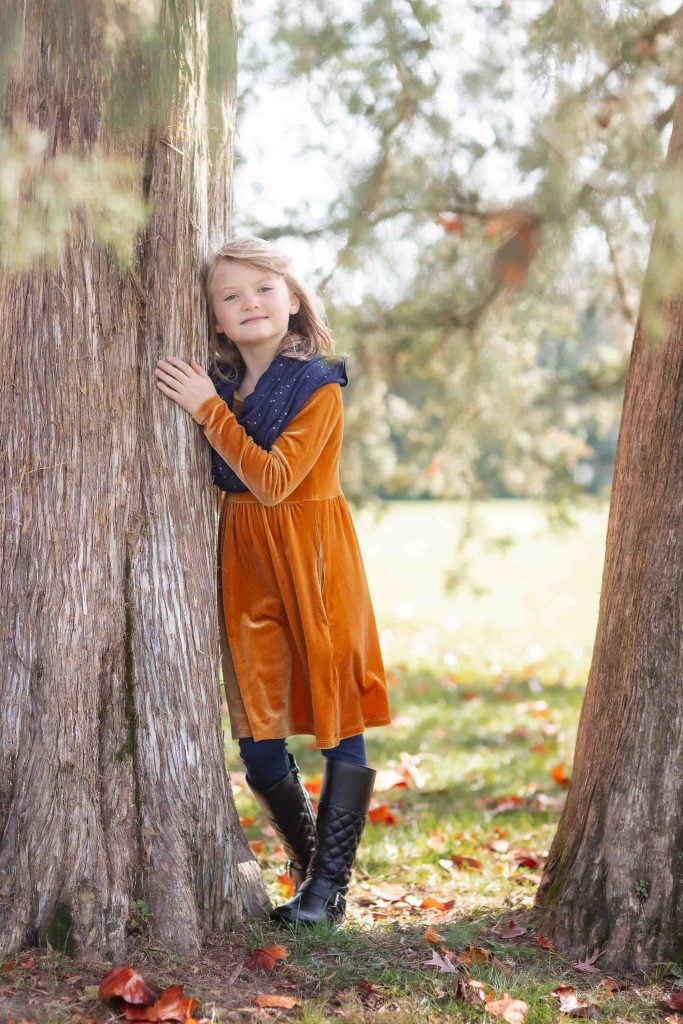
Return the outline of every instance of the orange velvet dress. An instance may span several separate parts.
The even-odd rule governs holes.
[[[343,402],[339,383],[329,383],[317,388],[267,451],[250,438],[224,400],[216,395],[206,400],[193,415],[213,447],[250,490],[246,492],[221,492],[218,546],[218,590],[224,678],[233,738],[273,739],[298,734],[313,734],[317,747],[328,748],[368,727],[390,723],[386,679],[365,572],[350,511],[340,486],[339,463],[343,432]]]

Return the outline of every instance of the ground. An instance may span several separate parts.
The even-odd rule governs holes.
[[[393,726],[368,732],[369,763],[379,770],[375,798],[354,873],[347,921],[343,929],[292,933],[254,922],[228,935],[209,936],[201,959],[183,961],[145,940],[145,906],[134,908],[140,930],[128,962],[160,989],[183,984],[186,995],[200,1000],[193,1017],[216,1022],[283,1019],[315,1024],[331,1021],[488,1022],[500,1013],[511,1024],[542,1024],[576,1015],[621,1024],[631,1021],[683,1023],[672,1007],[683,1004],[683,965],[657,964],[650,978],[608,979],[600,968],[599,949],[573,963],[558,955],[535,930],[531,917],[532,900],[566,794],[579,710],[595,627],[606,518],[605,504],[579,510],[575,529],[551,534],[539,506],[530,502],[488,502],[474,510],[484,528],[462,553],[470,570],[469,585],[450,595],[441,587],[444,566],[461,569],[452,558],[458,538],[466,534],[464,508],[456,505],[413,502],[396,504],[376,523],[369,512],[359,517],[361,542],[389,666]],[[111,963],[83,965],[61,951],[30,949],[0,965],[0,1021],[71,1024],[122,1020],[118,1006],[99,1001],[97,987]],[[287,896],[283,854],[274,835],[263,824],[243,782],[234,743],[226,739],[226,756],[244,829],[262,866],[272,900]],[[320,756],[301,737],[291,743],[314,799],[320,779]],[[296,1002],[291,1009],[258,1007],[259,994]],[[271,957],[255,952],[280,947]]]
[[[536,934],[530,915],[534,892],[565,795],[583,680],[531,665],[491,678],[466,670],[455,673],[397,665],[391,668],[391,696],[397,711],[394,726],[369,733],[371,757],[379,772],[372,817],[364,835],[351,892],[349,918],[343,929],[292,933],[255,922],[230,935],[210,935],[201,959],[185,962],[144,940],[145,908],[139,908],[140,933],[128,963],[159,989],[182,984],[186,995],[200,1000],[194,1018],[215,1021],[286,1018],[306,1022],[367,1021],[378,1015],[396,1022],[485,1021],[502,1012],[503,1019],[537,1024],[561,1019],[561,1004],[578,1014],[615,1022],[673,1020],[683,1023],[666,1004],[682,983],[680,965],[659,965],[652,978],[607,979],[588,949],[583,963],[572,963],[558,955]],[[121,1019],[115,1005],[99,1001],[96,988],[112,964],[82,964],[58,950],[32,949],[3,964],[0,973],[0,1020],[80,1024]],[[262,825],[229,745],[234,790],[246,832],[262,865],[272,899],[281,900],[286,893],[283,854],[274,835]],[[302,738],[291,743],[314,797],[319,783],[319,755]],[[296,1002],[289,1010],[257,1006],[259,994]],[[253,962],[254,951],[274,947],[276,960]],[[561,986],[576,990],[552,995]]]

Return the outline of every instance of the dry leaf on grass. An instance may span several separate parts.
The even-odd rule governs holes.
[[[261,970],[269,972],[273,970],[277,962],[288,957],[289,953],[287,949],[279,944],[274,946],[258,948],[252,952],[246,962],[246,966],[252,970]]]
[[[486,1012],[493,1016],[501,1018],[510,1024],[520,1024],[524,1021],[529,1009],[528,1005],[523,1001],[510,998],[506,993],[502,999],[489,1001],[485,1005]]]
[[[442,973],[458,973],[459,969],[457,965],[453,964],[448,955],[441,957],[438,953],[434,952],[429,960],[423,962],[423,966],[435,967]]]
[[[576,991],[572,986],[561,986],[552,991],[552,995],[558,999],[560,1013],[566,1015],[578,1018],[598,1019],[598,1008],[593,1004],[577,998]]]
[[[186,1024],[191,1017],[194,1009],[199,1005],[199,1001],[183,994],[183,985],[173,985],[163,991],[154,1005],[145,1007],[141,1006],[126,1006],[123,1012],[125,1019],[132,1022],[162,1022],[173,1021]]]
[[[259,993],[254,999],[254,1003],[259,1007],[266,1008],[291,1009],[302,1004],[302,1000],[294,997],[285,996],[274,994],[265,994]]]
[[[683,991],[676,991],[670,993],[665,1000],[665,1003],[668,1008],[679,1013],[683,1012]]]
[[[431,897],[427,897],[422,900],[419,905],[420,909],[428,910],[432,909],[440,911],[446,911],[452,909],[455,904],[455,900],[450,900],[444,901]]]
[[[526,929],[520,926],[515,925],[514,919],[510,919],[504,926],[491,929],[500,939],[512,939],[526,935]]]
[[[475,870],[480,870],[483,866],[482,862],[475,858],[468,856],[456,854],[452,854],[451,860],[454,865],[458,867],[469,868]]]
[[[439,934],[431,925],[426,930],[424,936],[425,941],[432,944],[440,944],[445,942],[444,937]]]
[[[295,894],[295,885],[292,876],[287,872],[282,872],[277,874],[277,881],[285,899],[291,899]]]
[[[602,956],[602,951],[594,950],[591,955],[587,957],[582,961],[572,964],[575,970],[585,973],[600,973],[600,968],[596,967],[595,963],[600,956]]]
[[[156,1001],[159,995],[159,991],[150,987],[139,973],[129,966],[118,966],[109,971],[100,982],[99,995],[100,1000],[107,1001],[115,997],[120,997],[130,1004],[145,1006],[152,1006]]]

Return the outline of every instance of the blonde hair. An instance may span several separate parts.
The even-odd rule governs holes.
[[[252,267],[269,271],[283,277],[291,292],[299,298],[300,310],[290,315],[288,329],[276,354],[283,354],[301,360],[309,360],[319,355],[331,355],[334,351],[334,343],[322,305],[314,294],[294,273],[288,256],[265,240],[251,236],[243,236],[229,239],[211,252],[202,269],[202,278],[208,311],[210,338],[215,351],[213,366],[220,379],[233,381],[246,366],[235,343],[225,335],[217,333],[211,295],[211,284],[216,268],[222,260],[230,259],[239,261]],[[217,365],[218,360],[230,368],[225,372]]]

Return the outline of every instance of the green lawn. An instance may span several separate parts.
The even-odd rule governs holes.
[[[473,505],[471,512],[464,503],[418,502],[389,502],[380,507],[379,514],[367,508],[355,518],[387,661],[484,667],[516,669],[523,663],[543,661],[586,672],[595,632],[607,519],[606,503],[588,503],[572,511],[573,527],[552,530],[541,505],[531,501],[490,501]],[[464,555],[466,569],[465,584],[449,595],[444,585],[447,572],[463,565]],[[458,555],[470,513],[477,519],[477,532]]]
[[[463,506],[416,503],[392,504],[378,523],[366,512],[356,518],[382,635],[394,718],[392,726],[367,732],[370,764],[379,771],[374,799],[353,876],[346,924],[340,930],[282,931],[252,919],[227,934],[208,934],[200,957],[182,958],[148,941],[142,922],[138,945],[127,960],[160,988],[180,984],[202,1004],[194,1016],[204,1024],[285,1019],[311,1024],[383,1020],[407,1024],[491,1024],[501,1018],[513,1024],[548,1024],[564,1020],[555,988],[568,985],[578,1006],[576,1016],[615,1023],[676,1021],[663,1001],[683,980],[683,965],[661,965],[651,979],[607,979],[603,970],[588,974],[549,947],[533,926],[530,910],[567,790],[577,722],[595,625],[606,519],[605,507],[581,510],[576,527],[561,535],[549,532],[540,508],[528,502],[491,502],[477,509],[489,537],[511,535],[515,543],[494,550],[479,538],[471,549],[473,582],[488,589],[445,594],[441,580],[463,527]],[[0,1019],[58,1024],[103,1024],[114,1019],[112,1010],[97,1001],[97,987],[107,965],[77,963],[50,947],[26,951],[1,967]],[[238,809],[273,902],[285,899],[284,854],[250,796],[226,722],[226,755]],[[290,741],[312,793],[320,785],[321,757],[305,736]],[[282,946],[270,972],[250,962],[254,950]],[[290,1009],[267,1009],[258,999],[289,1000]]]
[[[553,534],[539,506],[528,502],[490,502],[476,509],[485,531],[471,545],[473,588],[447,595],[442,581],[463,526],[464,508],[455,504],[393,503],[378,522],[366,511],[356,518],[390,678],[393,725],[367,732],[370,764],[380,771],[372,811],[377,820],[366,827],[355,871],[346,926],[341,931],[281,932],[252,924],[246,940],[252,948],[284,943],[289,955],[271,974],[253,980],[265,991],[290,993],[303,1001],[293,1012],[305,1021],[366,1021],[382,1011],[401,1022],[450,1020],[459,1024],[493,1019],[475,992],[500,1000],[506,994],[527,1004],[526,1024],[560,1020],[556,986],[573,985],[580,1000],[596,1007],[580,1013],[615,1022],[661,1020],[663,968],[654,986],[627,987],[615,993],[601,972],[588,975],[540,943],[529,914],[566,793],[577,722],[595,629],[606,524],[606,506],[581,509],[575,527]],[[271,830],[264,829],[244,782],[234,744],[226,741],[236,799],[274,901],[282,901],[283,854]],[[297,737],[290,744],[313,791],[319,781],[322,760],[307,737]],[[455,975],[426,964],[434,952],[458,966]],[[496,547],[489,541],[504,535],[513,541]],[[431,944],[425,936],[430,925],[438,934]]]

